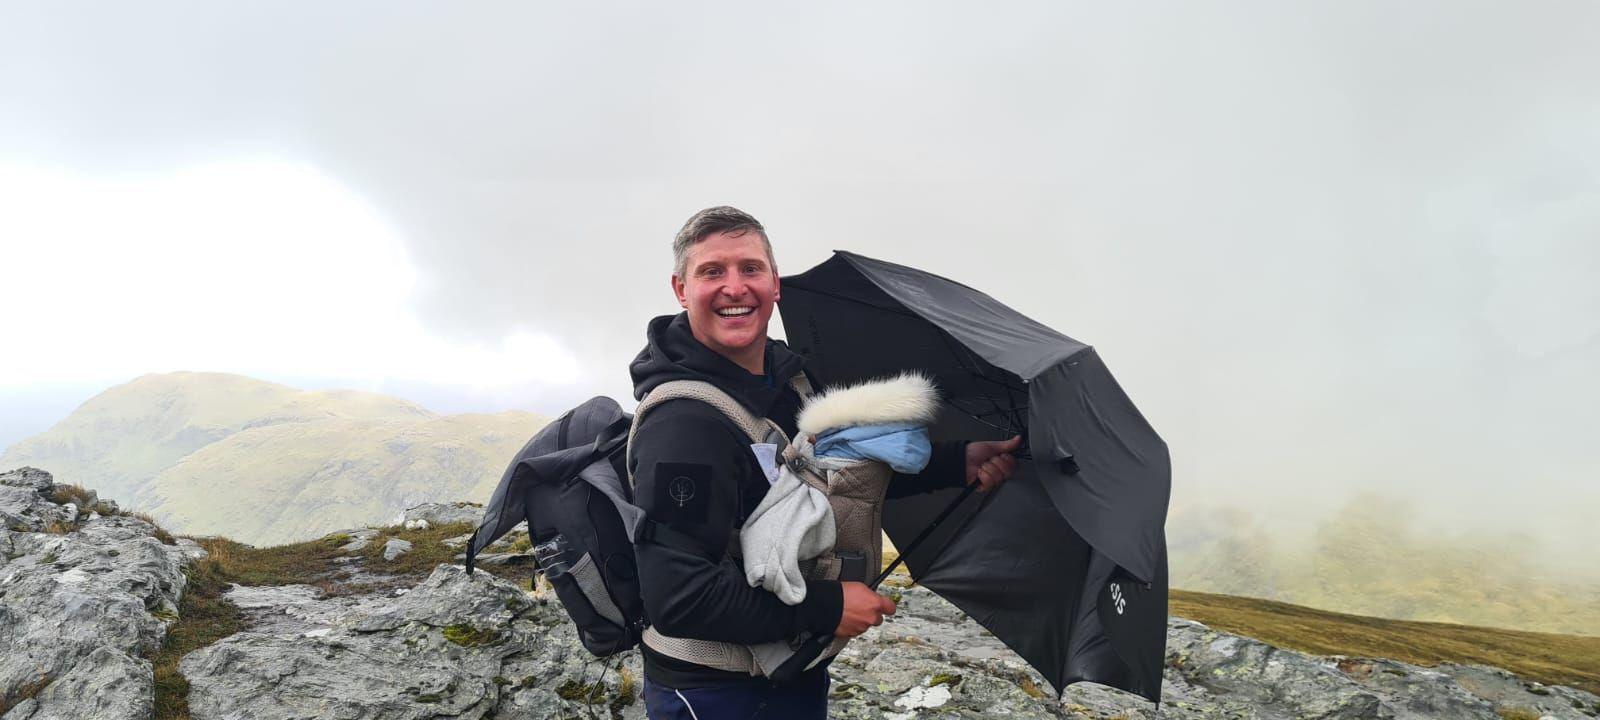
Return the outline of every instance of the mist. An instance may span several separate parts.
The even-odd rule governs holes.
[[[752,212],[768,226],[782,273],[800,272],[839,248],[919,267],[976,287],[1098,350],[1173,452],[1173,536],[1206,507],[1242,507],[1268,541],[1298,539],[1371,490],[1404,507],[1407,532],[1446,539],[1467,532],[1528,538],[1522,561],[1590,574],[1600,537],[1600,460],[1591,443],[1600,418],[1600,138],[1600,7],[1590,3],[1229,3],[1202,5],[823,3],[790,10],[734,4],[474,5],[359,3],[243,6],[185,3],[8,5],[0,9],[0,189],[17,204],[0,215],[0,332],[12,349],[0,364],[1,429],[43,431],[93,385],[171,369],[240,372],[301,387],[354,387],[397,394],[445,411],[526,409],[551,415],[594,393],[631,398],[626,370],[650,317],[678,310],[668,289],[671,233],[697,208],[728,203]],[[202,171],[218,195],[201,203],[174,180]]]

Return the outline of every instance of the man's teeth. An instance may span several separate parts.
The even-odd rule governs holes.
[[[754,308],[748,307],[741,307],[739,308],[725,308],[717,310],[717,314],[725,317],[740,316],[753,312]]]

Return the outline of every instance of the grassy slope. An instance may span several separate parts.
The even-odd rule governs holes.
[[[1315,654],[1387,658],[1422,665],[1444,662],[1491,665],[1546,684],[1561,684],[1600,694],[1600,637],[1537,633],[1452,624],[1391,620],[1330,612],[1272,601],[1178,590],[1171,593],[1169,611],[1172,615],[1195,620],[1221,630],[1259,639],[1274,645]]]
[[[424,420],[434,415],[411,402],[375,394],[344,390],[303,391],[234,374],[179,372],[145,375],[97,394],[47,431],[11,445],[0,458],[0,467],[36,466],[51,472],[57,480],[86,486],[127,506],[136,506],[145,484],[157,473],[194,451],[247,428],[337,418],[369,420]]]
[[[487,500],[504,471],[505,463],[547,420],[528,412],[505,412],[494,414],[466,414],[418,420],[385,421],[338,419],[250,428],[196,450],[155,476],[146,488],[150,512],[176,533],[221,536],[260,546],[302,541],[344,528],[387,522],[401,509],[430,501]]]

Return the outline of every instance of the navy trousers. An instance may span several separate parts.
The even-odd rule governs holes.
[[[647,715],[650,720],[824,720],[827,716],[828,689],[831,682],[827,672],[810,672],[788,687],[766,682],[729,686],[676,689],[662,686],[645,679],[643,694]]]

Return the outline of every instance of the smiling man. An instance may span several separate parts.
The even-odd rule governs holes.
[[[738,547],[736,532],[770,487],[751,435],[718,403],[728,399],[755,418],[769,419],[792,438],[802,400],[804,359],[767,336],[768,323],[782,290],[771,246],[762,223],[742,211],[726,206],[706,209],[692,216],[675,237],[672,288],[684,312],[650,321],[647,344],[630,366],[641,415],[630,449],[630,469],[635,481],[635,501],[662,530],[636,546],[641,593],[651,626],[644,636],[645,704],[650,718],[825,718],[829,678],[825,662],[784,687],[756,675],[746,645],[791,638],[805,631],[855,637],[894,613],[895,604],[860,582],[808,581],[804,600],[791,607],[767,590],[749,585],[739,561],[728,554]],[[1017,462],[1010,454],[1021,440],[938,444],[926,469],[919,476],[896,476],[888,491],[892,497],[975,481],[987,491],[1009,477]],[[701,395],[652,401],[649,396],[667,382],[693,380]]]

